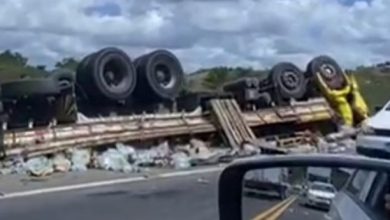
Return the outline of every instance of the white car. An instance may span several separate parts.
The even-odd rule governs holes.
[[[378,111],[375,115],[365,121],[362,127],[362,131],[357,136],[356,142],[357,152],[364,155],[372,157],[386,157],[387,159],[390,154],[390,101],[385,106]],[[389,155],[386,155],[387,152]]]
[[[332,204],[332,200],[334,199],[337,192],[335,188],[332,184],[328,183],[318,182],[311,182],[301,195],[300,200],[300,204],[308,206],[326,209],[328,210]]]

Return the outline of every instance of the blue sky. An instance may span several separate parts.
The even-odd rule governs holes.
[[[371,0],[337,0],[344,5],[350,6],[354,4],[355,2],[360,1],[365,1],[369,2]]]
[[[103,2],[105,3],[95,5],[85,8],[85,13],[89,15],[94,14],[96,13],[97,15],[104,16],[117,16],[121,15],[121,9],[119,5],[114,2]]]
[[[262,68],[269,67],[281,61],[291,61],[304,68],[310,59],[321,54],[327,54],[333,57],[346,67],[352,67],[363,64],[370,64],[390,59],[390,0],[230,0],[66,0],[3,0],[0,10],[0,50],[10,49],[22,52],[29,57],[31,63],[38,64],[53,65],[56,61],[68,56],[73,56],[80,59],[87,54],[106,46],[114,46],[123,49],[133,58],[158,48],[168,49],[175,53],[183,63],[184,68],[189,72],[201,68],[222,65]]]

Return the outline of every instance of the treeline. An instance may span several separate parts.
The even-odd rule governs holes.
[[[28,58],[22,54],[18,52],[14,52],[10,50],[6,50],[0,53],[0,82],[3,82],[18,79],[24,77],[43,77],[50,73],[54,68],[49,69],[44,65],[31,65]],[[76,70],[77,66],[79,62],[76,58],[65,58],[55,64],[54,69],[59,68],[66,68]]]

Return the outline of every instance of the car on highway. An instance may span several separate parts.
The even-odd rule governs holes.
[[[245,175],[244,182],[244,189],[246,193],[267,194],[272,194],[277,196],[281,199],[285,199],[290,188],[288,181],[287,183],[288,174],[288,170],[276,168],[277,169],[272,169],[256,170],[249,172]]]
[[[346,184],[336,195],[332,203],[328,214],[331,219],[354,220],[358,217],[358,219],[387,219],[388,215],[385,204],[386,204],[385,195],[389,193],[389,175],[385,172],[381,172],[365,170],[356,170],[352,175]]]
[[[382,157],[390,158],[390,101],[377,111],[375,115],[365,121],[362,126],[361,132],[357,135],[356,142],[356,147],[358,152],[365,155],[375,157]]]
[[[288,155],[267,157],[263,157],[259,159],[246,160],[238,161],[226,167],[220,176],[219,183],[219,212],[221,220],[250,219],[323,219],[346,220],[366,220],[389,219],[390,215],[390,200],[388,174],[390,171],[390,161],[382,159],[372,158],[360,155],[341,155],[320,154],[316,155]],[[298,200],[296,195],[292,194],[284,200],[271,203],[265,199],[248,199],[243,192],[245,178],[246,174],[253,171],[285,168],[290,169],[298,166],[301,167],[328,167],[334,170],[342,168],[348,171],[353,170],[352,174],[343,185],[341,189],[334,185],[335,175],[332,175],[331,185],[328,183],[317,183],[313,182],[309,189],[316,191],[326,191],[326,193],[310,193],[314,195],[322,194],[321,197],[334,198],[330,203],[330,208],[327,214],[316,209],[308,209],[302,206],[297,205]],[[333,192],[328,194],[329,190]],[[301,181],[305,181],[304,177]],[[314,187],[318,185],[322,187]]]
[[[336,188],[331,184],[317,181],[308,184],[308,188],[304,189],[300,196],[300,204],[305,206],[325,209],[329,209],[334,198],[337,192]]]

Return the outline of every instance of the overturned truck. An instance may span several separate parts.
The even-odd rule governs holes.
[[[336,65],[323,58],[314,58],[305,73],[292,63],[284,62],[275,65],[267,76],[257,76],[242,78],[224,85],[222,92],[183,93],[184,75],[181,64],[174,54],[166,50],[156,50],[132,60],[126,53],[117,48],[104,48],[85,57],[78,67],[76,73],[61,69],[55,71],[44,78],[35,79],[25,78],[1,84],[2,116],[3,126],[1,152],[8,156],[23,155],[27,157],[53,153],[75,147],[89,147],[105,145],[118,142],[139,141],[161,138],[187,137],[197,135],[210,135],[221,134],[223,141],[233,148],[239,149],[243,143],[254,143],[265,152],[289,153],[290,149],[265,145],[263,141],[269,136],[276,136],[287,133],[294,133],[305,130],[314,131],[321,129],[320,124],[324,122],[332,123],[334,112],[313,84],[313,77],[323,70],[323,66]],[[302,142],[287,135],[290,142],[295,146]]]

